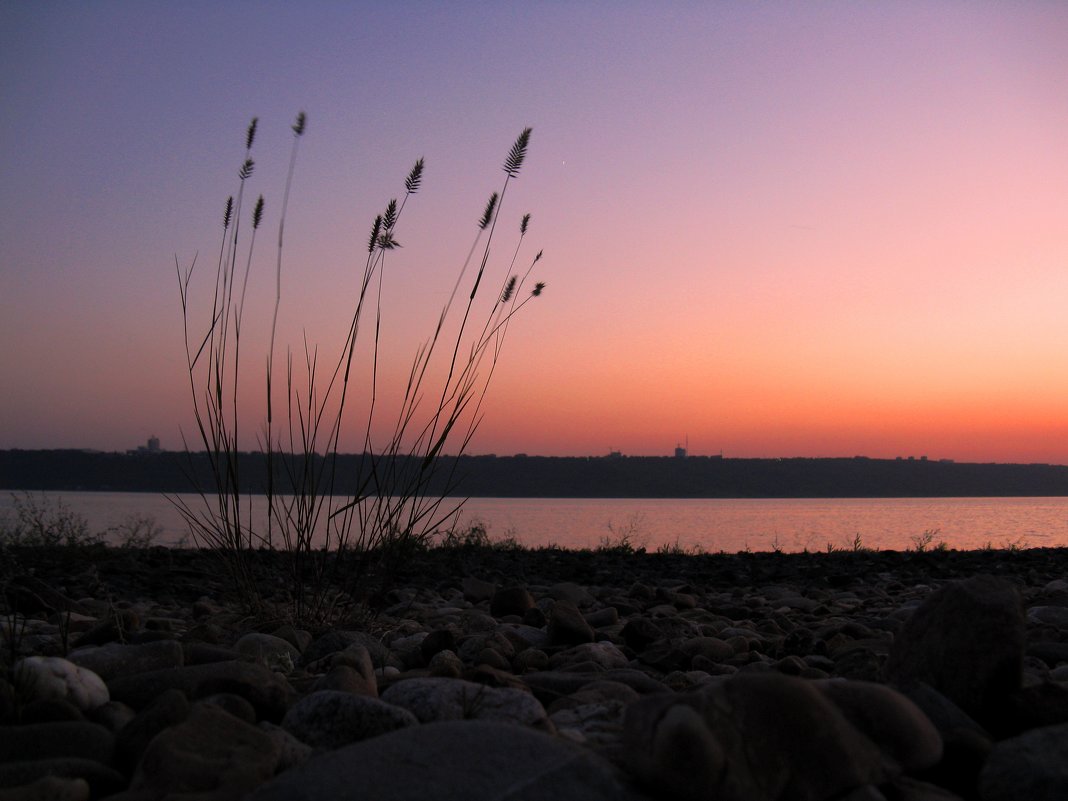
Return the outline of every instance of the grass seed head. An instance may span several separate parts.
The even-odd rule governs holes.
[[[493,219],[494,213],[499,197],[497,192],[493,192],[487,203],[483,214],[479,222],[479,227],[481,230],[485,230]]]

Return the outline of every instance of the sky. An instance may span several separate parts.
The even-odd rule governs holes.
[[[372,220],[397,196],[416,158],[426,159],[422,185],[405,206],[381,272],[379,373],[370,433],[373,448],[389,439],[416,350],[431,335],[475,239],[486,199],[504,183],[503,162],[520,131],[533,128],[526,160],[505,193],[482,290],[464,337],[481,331],[505,278],[543,251],[520,294],[547,285],[512,318],[498,359],[481,362],[480,380],[491,379],[469,453],[670,455],[676,445],[727,457],[910,456],[976,461],[1068,463],[1068,4],[1059,2],[723,3],[675,2],[52,2],[0,3],[0,448],[133,449],[155,434],[165,449],[198,448],[177,275],[195,262],[189,317],[193,340],[207,328],[226,197],[236,192],[249,120],[259,120],[247,193],[266,197],[243,318],[237,406],[241,447],[256,448],[264,436],[265,374],[275,290],[278,227],[297,111],[307,113],[286,215],[277,352],[294,354],[297,393],[306,346],[318,349],[317,398],[323,398],[358,299]],[[364,316],[340,449],[359,450],[368,425],[374,314]],[[435,407],[452,345],[436,348],[418,414]],[[445,334],[455,337],[479,259],[463,275]],[[532,217],[513,267],[521,216]]]

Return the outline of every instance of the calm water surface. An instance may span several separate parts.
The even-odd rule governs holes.
[[[478,498],[467,501],[459,524],[483,523],[493,540],[513,537],[529,547],[552,544],[569,548],[593,547],[627,536],[632,545],[654,550],[663,544],[714,551],[820,550],[851,547],[856,536],[865,547],[901,550],[914,548],[930,534],[928,548],[943,542],[951,548],[1068,546],[1068,497],[1038,498],[840,499],[522,499]],[[86,517],[92,531],[103,531],[136,517],[150,517],[162,528],[159,544],[178,544],[188,532],[180,515],[163,495],[142,493],[63,492],[31,494],[35,502],[61,503],[70,510]],[[0,519],[12,516],[16,492],[0,491]],[[265,521],[265,499],[255,497],[253,513]],[[181,496],[194,505],[197,496]]]

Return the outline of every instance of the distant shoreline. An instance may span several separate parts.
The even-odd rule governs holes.
[[[554,457],[488,456],[441,457],[439,469],[426,488],[426,493],[463,497],[535,498],[785,498],[1068,497],[1068,465],[971,463],[917,459],[823,458],[741,459],[717,457]],[[211,493],[213,485],[206,455],[175,452],[102,453],[76,450],[0,450],[0,488],[18,491],[192,492],[199,486]],[[266,461],[262,454],[246,453],[239,460],[243,492],[261,495],[266,483]],[[361,455],[339,455],[335,493],[351,493],[361,479]],[[397,470],[412,470],[416,460],[399,460]],[[275,487],[286,488],[284,475],[276,471]]]

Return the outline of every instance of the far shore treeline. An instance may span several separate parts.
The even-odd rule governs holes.
[[[730,498],[1068,496],[1068,466],[1037,464],[985,464],[903,459],[835,458],[750,459],[711,457],[543,457],[518,455],[442,457],[426,493],[478,497]],[[0,450],[0,488],[19,491],[192,492],[198,487],[210,493],[214,489],[207,457],[203,453],[147,452],[110,453],[74,450]],[[240,481],[244,492],[264,492],[268,465],[263,453],[242,454],[239,461]],[[358,455],[338,455],[335,493],[348,494],[359,485],[361,462],[367,471],[369,461]],[[285,492],[287,481],[276,455],[275,491]],[[395,464],[398,471],[415,465]]]

